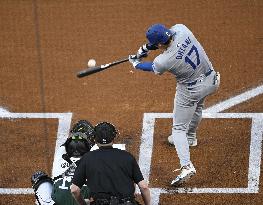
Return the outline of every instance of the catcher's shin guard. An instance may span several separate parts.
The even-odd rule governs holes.
[[[52,189],[53,185],[53,181],[45,172],[41,171],[36,171],[31,177],[31,179],[32,187],[35,193],[36,200],[36,204],[39,205],[51,205],[55,204],[51,198]]]
[[[52,199],[51,196],[53,184],[47,181],[42,183],[41,183],[37,189],[36,191],[35,189],[35,195],[37,203],[35,204],[42,205],[55,205],[55,203]]]

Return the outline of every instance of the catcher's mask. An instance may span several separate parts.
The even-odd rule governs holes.
[[[65,146],[65,147],[68,157],[80,157],[84,155],[87,152],[95,145],[94,128],[92,124],[86,120],[79,120],[78,122],[74,124],[71,130],[68,138],[64,144],[61,146]]]
[[[70,133],[69,137],[63,145],[65,146],[66,152],[69,157],[79,157],[83,156],[86,152],[89,152],[92,147],[95,143],[94,141],[91,141],[89,137],[85,134],[81,132],[78,132],[74,133]]]
[[[53,184],[53,181],[45,172],[41,171],[36,171],[31,177],[32,189],[33,187],[34,191],[38,191],[37,190],[41,183],[42,184],[44,182],[51,182],[49,183]]]
[[[117,136],[118,132],[113,124],[112,124],[108,122],[102,122],[98,124],[97,124],[94,129],[95,131],[95,140],[97,143],[104,144],[108,144],[112,142],[116,136]]]

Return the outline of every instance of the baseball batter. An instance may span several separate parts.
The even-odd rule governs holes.
[[[172,144],[174,144],[180,161],[180,173],[171,183],[172,186],[178,186],[187,180],[196,173],[196,171],[190,159],[190,155],[189,146],[197,146],[196,130],[202,118],[202,110],[204,106],[205,98],[216,91],[220,83],[220,74],[215,71],[203,48],[190,30],[184,24],[176,24],[169,29],[161,24],[154,24],[147,30],[146,35],[149,42],[138,49],[137,55],[130,55],[129,60],[135,68],[145,71],[150,71],[160,75],[166,72],[170,72],[176,77],[177,83],[176,92],[174,102],[172,135],[168,137],[168,141]],[[153,62],[142,62],[142,58],[147,56],[149,50],[161,49],[163,52],[155,58]]]

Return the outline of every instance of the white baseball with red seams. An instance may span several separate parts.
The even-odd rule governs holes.
[[[90,67],[95,67],[96,66],[96,62],[95,59],[90,59],[87,64],[89,68]]]

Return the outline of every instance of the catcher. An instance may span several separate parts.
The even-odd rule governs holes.
[[[77,205],[77,203],[72,196],[70,191],[71,181],[78,163],[80,159],[83,155],[91,150],[95,143],[94,136],[94,128],[91,123],[85,120],[81,120],[74,124],[71,130],[68,138],[62,146],[65,146],[66,153],[61,157],[69,163],[69,167],[65,172],[60,175],[53,178],[49,177],[46,173],[42,171],[38,171],[33,174],[31,178],[32,186],[34,190],[36,199],[36,205]],[[90,197],[89,190],[86,186],[82,186],[81,192],[87,201]]]

